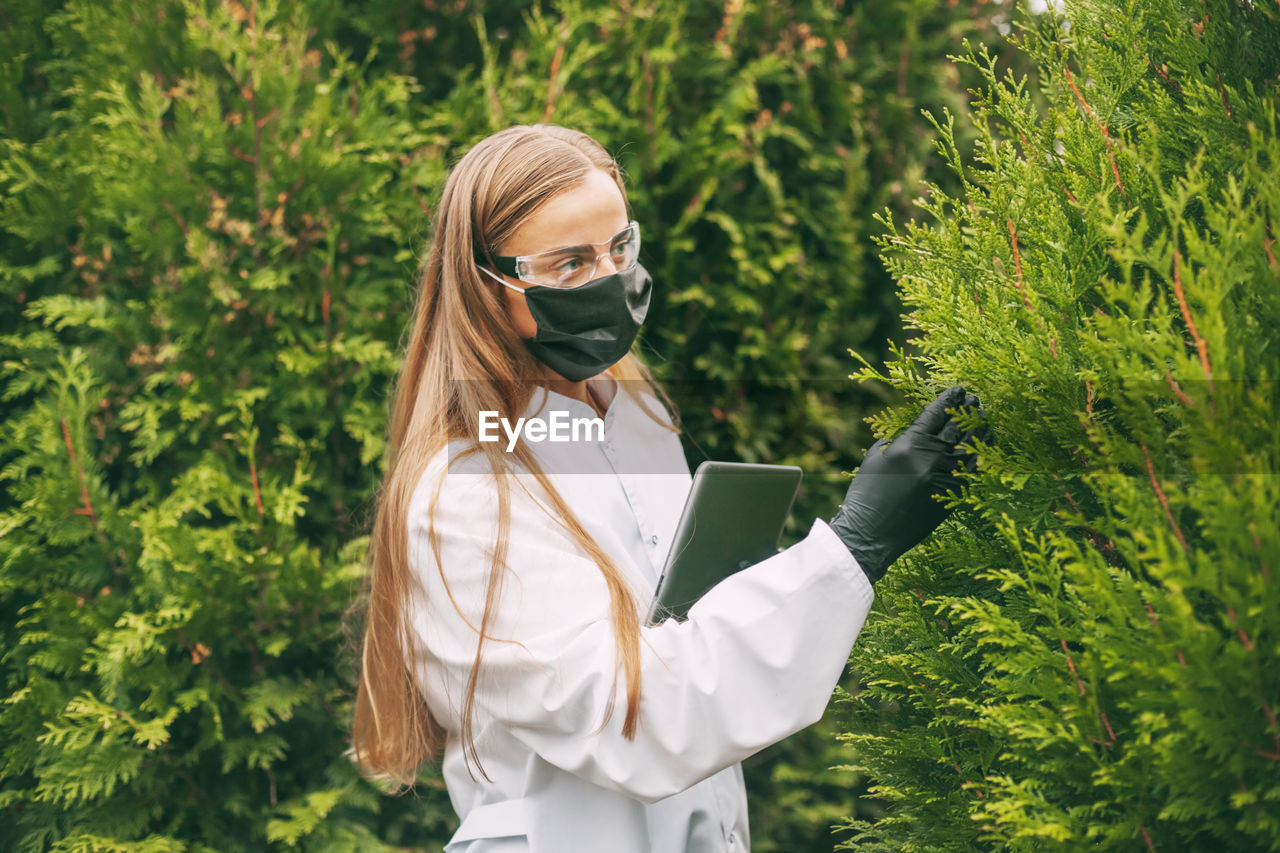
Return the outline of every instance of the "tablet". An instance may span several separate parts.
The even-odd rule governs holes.
[[[704,461],[697,468],[649,613],[648,624],[656,624],[668,618],[684,619],[691,606],[707,591],[733,573],[776,554],[777,543],[800,484],[803,471],[795,466]]]

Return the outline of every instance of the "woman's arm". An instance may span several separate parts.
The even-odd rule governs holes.
[[[597,784],[651,802],[670,796],[820,719],[874,598],[871,585],[844,544],[825,522],[816,520],[805,540],[723,581],[694,605],[686,622],[642,628],[642,702],[636,739],[621,736],[627,696],[617,667],[607,588],[600,570],[527,494],[513,484],[507,575],[484,655],[476,696],[476,731],[498,724],[551,764]],[[427,683],[435,704],[448,697],[450,715],[456,721],[475,654],[496,523],[495,483],[488,476],[448,474],[434,521],[441,547],[438,565],[425,536],[430,485],[420,488],[409,518],[410,561],[427,597],[414,622],[416,638],[427,653]],[[617,684],[614,712],[602,731],[599,727]],[[650,593],[637,591],[639,606],[647,607]]]

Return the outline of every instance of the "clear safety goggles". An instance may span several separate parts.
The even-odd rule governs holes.
[[[616,271],[621,272],[629,269],[637,263],[640,246],[640,232],[638,222],[634,221],[610,240],[562,248],[525,256],[493,256],[493,262],[498,271],[532,285],[540,285],[559,288],[577,287],[594,279],[601,259],[609,257]]]

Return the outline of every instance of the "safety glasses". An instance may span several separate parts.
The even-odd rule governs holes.
[[[629,269],[637,262],[640,245],[640,232],[638,223],[633,221],[610,240],[567,247],[525,256],[497,256],[493,258],[494,265],[499,271],[529,284],[561,288],[577,287],[594,279],[601,259],[609,257],[616,270],[620,272]]]

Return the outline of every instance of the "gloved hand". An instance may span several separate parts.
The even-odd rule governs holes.
[[[870,448],[830,526],[839,535],[873,584],[881,578],[890,564],[934,530],[951,511],[933,498],[961,485],[956,471],[961,464],[970,472],[976,469],[976,456],[957,446],[975,437],[991,444],[991,434],[986,422],[963,432],[946,410],[950,408],[977,409],[977,414],[986,417],[975,395],[966,393],[961,385],[953,385],[932,401],[905,432],[891,440],[880,439]]]

